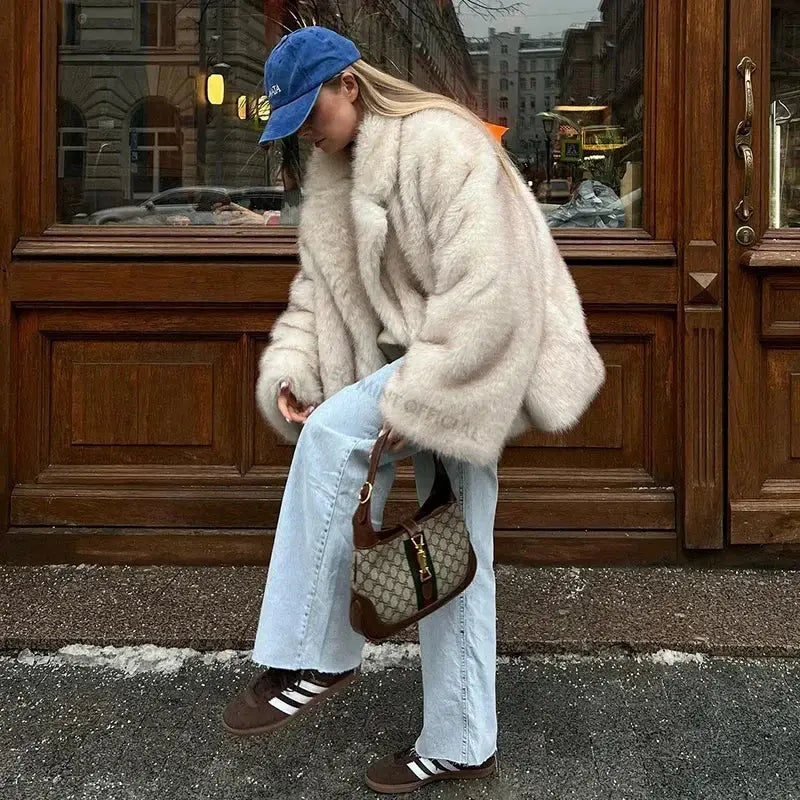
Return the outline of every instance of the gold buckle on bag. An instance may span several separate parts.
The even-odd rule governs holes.
[[[411,542],[415,546],[417,559],[419,566],[419,575],[422,582],[433,578],[428,568],[427,555],[424,548],[425,540],[422,532],[418,532],[410,537]]]

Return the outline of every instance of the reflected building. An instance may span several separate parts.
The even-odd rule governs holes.
[[[561,86],[561,104],[569,106],[607,106],[605,124],[613,123],[624,128],[630,136],[641,131],[643,113],[644,36],[644,0],[602,0],[599,7],[601,19],[569,28],[565,33],[562,59],[559,65],[558,76]]]
[[[570,106],[598,105],[599,98],[606,93],[607,86],[603,69],[601,65],[601,53],[605,39],[605,28],[602,22],[590,22],[583,26],[573,26],[565,32],[562,54],[557,74],[561,90],[561,103]]]
[[[589,178],[613,191],[624,202],[626,227],[639,227],[642,219],[644,83],[644,0],[602,0],[599,6],[600,19],[567,29],[558,75],[561,86],[561,103],[555,110],[561,117],[559,138],[579,139],[580,156],[558,163],[557,173],[574,181]],[[559,146],[557,142],[553,158],[560,160]]]
[[[62,217],[68,220],[77,206],[86,211],[139,202],[171,187],[194,185],[262,185],[268,182],[268,164],[254,146],[258,119],[242,122],[237,115],[237,96],[262,96],[265,35],[263,0],[235,0],[228,2],[190,3],[173,0],[131,0],[123,3],[104,0],[65,1],[63,5],[59,67],[59,172],[73,188],[62,186]],[[209,105],[206,96],[206,75],[218,72],[225,80],[226,90],[222,105]],[[84,189],[79,193],[74,187],[82,171]]]
[[[610,106],[615,124],[624,127],[629,136],[642,132],[644,85],[644,45],[645,39],[644,26],[645,0],[603,0],[600,7],[604,29],[604,42],[599,55],[604,74],[605,92],[599,99]]]
[[[478,113],[487,121],[508,127],[509,131],[504,138],[505,145],[521,159],[535,160],[537,148],[544,148],[543,142],[538,141],[541,131],[536,118],[537,113],[550,109],[559,102],[560,90],[557,74],[562,52],[562,37],[534,38],[517,27],[511,32],[498,33],[490,27],[488,38],[470,40],[470,52],[478,85]]]
[[[335,5],[339,17],[334,17],[325,23],[336,29],[344,28],[343,32],[358,42],[365,59],[377,67],[413,83],[420,88],[452,97],[477,113],[476,78],[466,39],[452,0],[394,0],[390,3],[365,0],[341,0]]]
[[[263,68],[265,57],[297,16],[305,20],[303,3],[266,0],[62,0],[60,21],[58,135],[59,218],[70,222],[74,214],[140,202],[174,186],[246,187],[271,185],[277,181],[277,155],[257,146],[265,118]],[[315,1],[313,18],[356,40],[366,60],[421,87],[453,96],[469,107],[476,108],[475,81],[466,42],[452,2],[397,0],[391,2]],[[209,73],[221,75],[225,89],[219,105],[210,104],[206,84]]]

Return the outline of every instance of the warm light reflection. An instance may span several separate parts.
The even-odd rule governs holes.
[[[225,88],[225,84],[224,77],[219,74],[210,74],[207,80],[207,98],[210,105],[222,105],[224,100]]]

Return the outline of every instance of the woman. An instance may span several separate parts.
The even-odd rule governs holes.
[[[224,711],[224,727],[239,735],[273,732],[339,691],[356,677],[364,641],[348,624],[353,515],[376,436],[386,427],[390,446],[373,491],[373,524],[379,526],[397,460],[412,456],[420,502],[426,498],[433,480],[433,450],[441,455],[462,508],[478,560],[477,574],[466,591],[419,624],[424,694],[424,725],[413,746],[368,765],[366,783],[381,793],[407,792],[436,780],[485,777],[495,771],[495,591],[492,564],[498,459],[506,440],[534,426],[547,430],[567,430],[581,416],[604,380],[604,365],[589,339],[576,288],[533,198],[500,147],[472,113],[443,96],[427,93],[367,65],[352,42],[327,29],[309,26],[281,39],[264,70],[273,109],[262,143],[298,132],[316,145],[306,175],[299,233],[300,269],[291,286],[289,306],[272,327],[270,343],[262,355],[256,392],[259,407],[273,427],[296,446],[281,507],[252,660],[267,667]]]

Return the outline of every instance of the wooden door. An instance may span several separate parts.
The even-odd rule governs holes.
[[[729,401],[728,429],[730,544],[790,544],[800,542],[800,5],[794,0],[731,0],[729,53],[728,186],[728,379]]]
[[[0,243],[0,379],[14,394],[0,394],[0,548],[15,562],[250,563],[266,560],[291,454],[255,412],[254,391],[257,357],[285,300],[297,263],[296,233],[289,227],[90,225],[75,212],[80,188],[66,179],[82,174],[89,212],[129,205],[127,174],[152,164],[142,153],[180,146],[186,185],[227,183],[253,164],[254,120],[239,118],[243,75],[258,88],[266,43],[250,50],[248,65],[237,62],[226,103],[215,111],[206,106],[197,65],[223,55],[208,49],[219,38],[193,3],[175,4],[186,23],[168,27],[158,49],[141,40],[137,4],[108,3],[121,11],[87,14],[80,30],[63,13],[76,7],[60,0],[13,0],[0,25],[0,40],[14,76],[0,128],[7,146],[0,154]],[[511,147],[519,154],[531,180],[591,176],[625,198],[623,227],[562,228],[554,233],[584,301],[590,332],[608,367],[607,383],[579,427],[562,436],[530,433],[509,444],[501,463],[497,531],[497,558],[535,563],[674,563],[689,549],[719,548],[723,545],[722,428],[723,310],[720,279],[724,257],[723,169],[725,0],[607,0],[570,31],[554,54],[543,42],[495,41],[499,81],[504,61],[518,82],[505,102],[518,117]],[[415,80],[433,79],[441,72],[417,46],[407,59]],[[578,128],[587,164],[552,163]],[[416,499],[408,466],[399,470],[395,504],[408,510]],[[545,107],[573,116],[546,130],[533,112]],[[180,114],[168,116],[149,100],[142,123],[142,101],[165,94]],[[560,83],[558,106],[542,72],[534,84],[537,58]],[[247,1],[257,23],[247,29],[255,37],[265,19],[258,3]],[[242,41],[234,31],[217,44]]]

